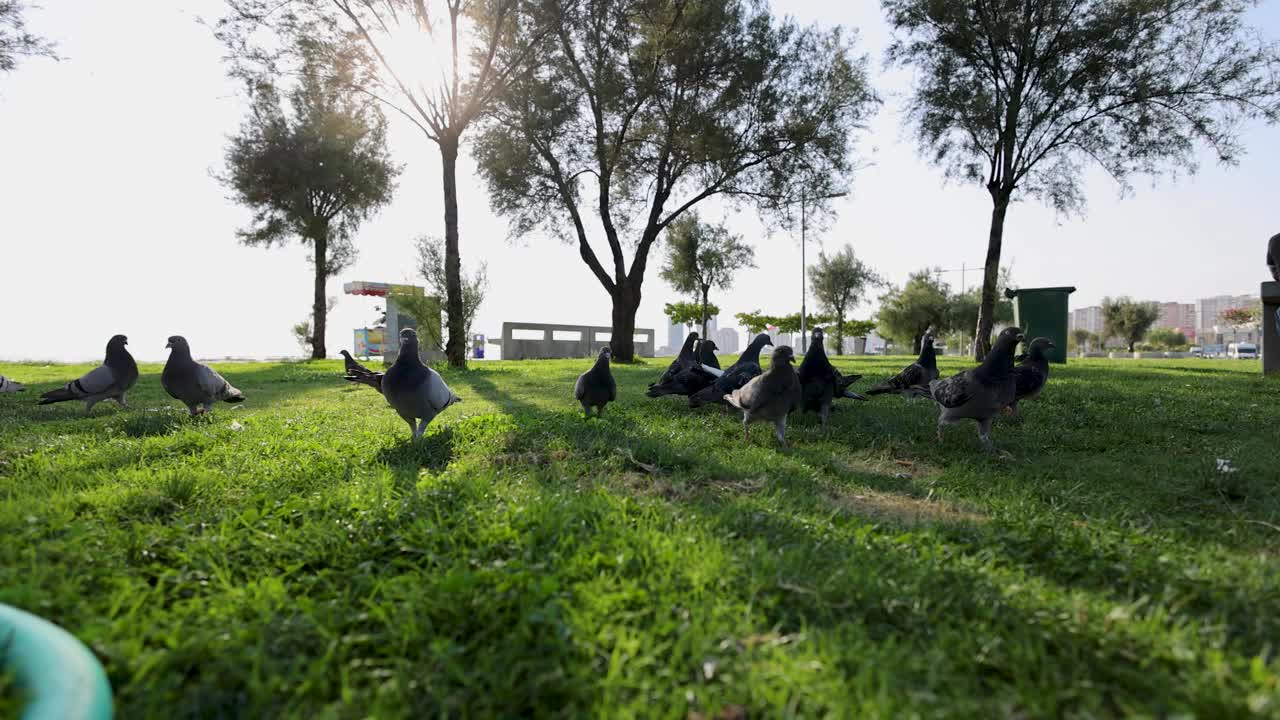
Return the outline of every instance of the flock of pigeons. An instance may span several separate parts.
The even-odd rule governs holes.
[[[760,351],[773,343],[767,334],[758,334],[735,363],[722,371],[714,354],[715,344],[691,332],[675,359],[658,380],[650,385],[645,395],[655,398],[670,395],[687,396],[690,409],[709,403],[723,403],[741,411],[744,435],[748,440],[752,422],[772,422],[778,442],[785,447],[787,418],[795,411],[818,413],[825,428],[834,400],[844,398],[867,401],[868,398],[849,389],[862,375],[844,374],[831,364],[826,354],[823,330],[814,329],[809,348],[798,368],[793,368],[794,352],[789,346],[774,347],[768,370],[760,366]],[[970,418],[977,423],[980,438],[988,450],[995,450],[989,433],[995,417],[1002,412],[1017,415],[1019,401],[1036,397],[1047,383],[1049,367],[1046,351],[1056,346],[1046,338],[1032,340],[1025,355],[1015,358],[1015,348],[1026,336],[1015,326],[1001,332],[991,352],[979,366],[945,379],[940,379],[932,333],[925,334],[919,358],[896,375],[868,389],[865,395],[898,394],[910,400],[926,396],[939,406],[938,438],[944,426]],[[594,366],[578,378],[574,393],[586,416],[602,415],[606,403],[616,400],[616,384],[609,370],[610,350],[603,347]]]
[[[186,338],[180,336],[170,336],[165,347],[171,351],[161,376],[161,385],[169,395],[185,404],[192,416],[208,412],[217,401],[232,403],[242,402],[246,397],[211,368],[193,360]],[[87,415],[98,402],[111,400],[127,409],[126,393],[133,388],[139,377],[137,364],[126,348],[128,341],[125,335],[115,335],[108,341],[103,364],[63,387],[42,394],[38,404],[43,405],[75,400],[84,402]],[[26,389],[21,385],[0,376],[0,392],[20,392]]]
[[[1013,327],[1002,330],[986,359],[976,367],[940,380],[932,333],[925,334],[919,358],[896,375],[866,390],[866,397],[849,389],[862,375],[841,373],[827,358],[823,330],[814,329],[810,346],[798,368],[791,367],[796,359],[790,346],[774,347],[768,369],[760,367],[760,351],[773,343],[767,334],[758,334],[734,364],[722,370],[715,355],[716,345],[692,332],[671,364],[645,394],[652,398],[673,395],[687,396],[690,409],[716,402],[740,410],[746,439],[753,422],[772,422],[778,442],[786,446],[786,420],[795,411],[818,413],[825,428],[834,400],[845,398],[866,401],[869,396],[894,393],[910,400],[929,397],[939,407],[938,438],[946,425],[970,419],[977,423],[979,436],[987,450],[995,450],[989,434],[994,418],[1002,412],[1017,415],[1019,401],[1036,397],[1047,383],[1049,367],[1046,351],[1056,346],[1044,337],[1029,342],[1027,354],[1015,358],[1015,347],[1026,338],[1020,329]],[[412,328],[400,331],[400,353],[386,372],[376,372],[360,364],[344,349],[345,380],[374,387],[409,426],[414,439],[421,437],[429,424],[441,411],[461,401],[439,374],[420,361],[418,336]],[[166,347],[172,350],[160,378],[163,389],[186,406],[192,416],[209,412],[216,402],[239,403],[246,397],[211,368],[194,360],[185,337],[171,336]],[[41,396],[39,405],[75,400],[84,401],[86,414],[100,401],[112,400],[127,408],[125,394],[137,383],[139,372],[123,334],[109,340],[103,364],[81,377]],[[574,394],[586,417],[602,416],[606,405],[617,400],[617,386],[610,369],[611,350],[602,348],[594,365],[576,379]],[[24,386],[0,376],[0,392],[21,392]]]

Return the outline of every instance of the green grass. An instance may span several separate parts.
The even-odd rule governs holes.
[[[146,366],[128,411],[102,405],[87,420],[76,403],[37,408],[34,397],[87,368],[0,365],[33,391],[0,398],[0,599],[47,617],[85,640],[108,668],[120,717],[680,717],[746,710],[749,716],[974,717],[1133,716],[1280,717],[1280,383],[1263,381],[1254,362],[1096,360],[1057,368],[1042,399],[1024,406],[1024,420],[998,422],[993,436],[1012,460],[983,454],[971,424],[952,427],[937,445],[932,407],[891,398],[840,406],[825,433],[812,415],[792,421],[792,452],[779,451],[764,427],[744,444],[737,419],[714,408],[691,412],[678,399],[641,396],[662,365],[615,367],[620,396],[602,421],[584,421],[571,398],[572,380],[589,362],[492,362],[445,377],[465,402],[441,415],[418,444],[375,391],[339,380],[339,363],[224,365],[219,368],[250,400],[192,421],[159,389],[158,366]],[[876,379],[896,370],[902,359],[842,358],[836,363]],[[1222,474],[1219,457],[1239,470]]]

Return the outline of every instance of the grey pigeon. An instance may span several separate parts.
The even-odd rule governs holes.
[[[1,375],[0,376],[0,394],[22,392],[26,390],[24,386]]]
[[[344,349],[340,351],[344,359],[345,379],[350,382],[367,385],[381,393],[381,384],[383,373],[373,371],[355,360],[348,351]]]
[[[347,350],[344,349],[339,352],[343,356],[344,362],[344,368],[347,375],[358,374],[365,375],[374,374],[374,372],[354,359]]]
[[[128,341],[125,335],[115,335],[108,341],[103,364],[62,388],[44,393],[37,404],[43,405],[72,400],[82,400],[86,402],[85,413],[90,412],[95,404],[103,400],[112,399],[122,407],[127,407],[125,394],[136,382],[139,375],[136,363],[125,347]]]
[[[601,349],[594,366],[578,377],[575,386],[574,396],[580,403],[587,418],[591,418],[591,408],[597,408],[597,416],[602,417],[605,406],[610,402],[616,400],[616,384],[610,370],[611,349],[607,345]]]
[[[704,369],[699,361],[703,343],[710,341],[695,342],[698,338],[697,333],[692,333],[686,340],[680,353],[656,383],[650,385],[645,394],[649,397],[658,397],[668,395],[690,395],[707,387],[715,380],[715,376]]]
[[[823,329],[815,328],[812,332],[811,343],[797,371],[802,390],[801,409],[806,412],[815,412],[820,415],[822,427],[826,427],[833,400],[837,397],[847,396],[866,400],[861,396],[847,389],[858,376],[847,379],[831,364],[825,352]]]
[[[780,346],[774,349],[769,370],[751,379],[743,386],[724,396],[726,402],[743,411],[744,438],[749,439],[749,424],[758,420],[770,421],[774,423],[777,440],[786,447],[785,430],[788,415],[799,406],[802,391],[798,376],[791,364],[794,360],[793,350],[788,346]]]
[[[1018,403],[1023,400],[1033,399],[1039,395],[1047,382],[1049,371],[1049,360],[1044,351],[1057,347],[1049,338],[1037,337],[1030,343],[1026,357],[1012,370],[1015,380],[1015,400],[1005,408],[1006,413],[1017,417],[1020,413]]]
[[[410,426],[414,439],[420,438],[433,418],[449,406],[462,401],[448,386],[436,371],[424,365],[419,356],[419,343],[416,331],[411,328],[404,328],[399,335],[399,353],[394,363],[383,375],[381,382],[382,393],[389,404]]]
[[[725,396],[744,386],[753,378],[763,373],[759,363],[759,356],[762,348],[773,343],[767,334],[761,333],[755,337],[736,362],[727,369],[709,386],[689,396],[689,407],[696,408],[710,402],[724,403]]]
[[[650,390],[656,387],[669,385],[681,372],[697,364],[696,344],[698,339],[698,334],[692,331],[685,339],[679,352],[675,358],[657,381],[649,385]],[[656,397],[670,393],[660,391],[656,394],[647,394],[651,397]]]
[[[702,364],[717,369],[722,369],[715,354],[715,352],[718,348],[717,344],[711,339],[703,339],[698,343],[697,350],[698,361]]]
[[[994,417],[1016,399],[1016,381],[1013,374],[1012,358],[1017,344],[1024,339],[1022,330],[1011,326],[1000,333],[992,350],[979,366],[948,378],[934,381],[929,386],[930,392],[940,411],[938,422],[938,440],[942,439],[943,426],[967,419],[975,420],[978,424],[979,436],[988,450],[995,450],[989,434]]]
[[[209,412],[216,402],[239,403],[246,399],[243,393],[234,387],[213,369],[194,360],[187,340],[182,335],[168,337],[166,347],[171,351],[161,375],[161,385],[169,395],[186,405],[192,416]]]
[[[928,395],[926,391],[930,383],[939,378],[933,335],[931,331],[924,336],[920,353],[916,361],[894,376],[866,390],[868,396],[890,393],[898,394],[909,400]]]

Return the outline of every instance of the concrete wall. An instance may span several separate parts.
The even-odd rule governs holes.
[[[504,322],[502,332],[502,359],[507,360],[533,359],[584,358],[594,357],[602,346],[608,344],[611,333],[611,327],[534,323]],[[655,338],[653,329],[636,328],[635,336],[644,336],[644,341],[637,339],[635,343],[636,356],[653,358],[655,350]],[[520,331],[539,334],[539,339],[516,339],[515,334]],[[576,338],[556,337],[557,332],[563,334],[577,333]]]

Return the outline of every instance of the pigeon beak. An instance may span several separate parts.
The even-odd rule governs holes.
[[[165,346],[165,349],[171,349],[172,345],[172,344],[167,342]]]
[[[1052,349],[1056,349],[1057,347],[1055,343],[1050,342],[1048,345],[1048,348]]]

